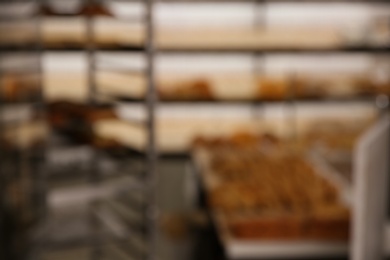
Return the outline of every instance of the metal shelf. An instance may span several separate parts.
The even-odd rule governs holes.
[[[9,4],[12,3],[10,4],[19,3],[30,3],[33,1],[29,0],[0,0],[0,3],[5,3]]]
[[[339,3],[337,2],[346,3],[365,3],[369,4],[376,3],[389,3],[389,1],[387,0],[243,0],[245,1],[239,0],[160,0],[157,2],[168,3],[223,3],[236,2],[243,3],[241,2],[248,3],[278,3],[282,2],[298,4],[301,3]],[[112,2],[129,3],[138,2],[142,2],[142,0],[104,0],[102,1],[108,3]]]
[[[230,53],[235,53],[258,54],[268,54],[291,53],[298,53],[303,54],[308,53],[319,54],[344,53],[359,53],[363,52],[374,53],[390,53],[390,47],[377,47],[362,46],[358,47],[348,47],[326,48],[317,49],[319,48],[307,48],[303,49],[297,48],[270,48],[248,49],[244,48],[230,49],[192,48],[162,48],[158,49],[158,53],[183,53],[187,54],[214,53],[219,53],[223,54]]]
[[[303,49],[297,48],[247,48],[228,48],[224,49],[208,48],[160,48],[156,47],[156,55],[161,54],[211,54],[225,54],[232,53],[255,54],[272,54],[295,53],[302,54],[309,53],[318,54],[347,53],[363,53],[361,52],[370,53],[385,54],[390,53],[390,46],[386,47],[379,47],[362,46],[358,47],[348,47],[326,48],[307,48]],[[132,51],[136,52],[145,51],[145,47],[139,46],[123,46],[119,47],[96,47],[95,52],[123,52]],[[64,52],[85,51],[87,47],[78,46],[73,47],[49,47],[45,48],[45,51]],[[0,48],[0,50],[8,51],[17,50],[18,48]]]
[[[94,52],[101,52],[106,51],[115,52],[119,52],[140,51],[144,52],[145,51],[145,47],[139,46],[122,46],[120,47],[96,47],[94,48]],[[49,46],[45,48],[45,51],[60,52],[66,52],[85,51],[87,48],[87,46],[77,46],[61,47]]]
[[[352,103],[356,102],[375,103],[375,96],[363,96],[361,97],[351,97],[329,98],[295,98],[280,100],[273,99],[245,100],[203,100],[199,99],[187,100],[158,100],[159,105],[188,105],[192,106],[215,105],[262,105],[281,104],[290,102],[299,103],[320,103],[325,104]],[[118,102],[121,102],[131,104],[143,104],[143,100],[120,98],[122,99],[118,99]]]
[[[2,47],[0,44],[0,55],[1,53],[2,52],[17,52],[21,51],[26,52],[35,52],[39,50],[41,48],[37,45],[33,45],[29,44],[27,45],[12,45],[7,46],[3,45]]]
[[[87,31],[85,44],[69,46],[64,45],[56,46],[49,46],[45,44],[39,36],[23,43],[13,42],[6,43],[0,46],[0,54],[5,54],[14,55],[14,52],[33,52],[41,55],[43,51],[62,51],[66,52],[77,51],[88,52],[88,72],[89,94],[88,105],[94,107],[102,105],[97,98],[96,84],[94,75],[97,69],[95,56],[98,51],[123,51],[127,52],[138,51],[145,53],[149,61],[146,70],[149,79],[148,96],[143,102],[146,106],[148,110],[146,121],[145,123],[148,127],[148,146],[145,152],[136,153],[126,152],[126,162],[137,162],[130,167],[121,167],[125,170],[119,172],[123,178],[119,178],[114,174],[106,174],[111,176],[115,179],[111,179],[106,176],[99,175],[100,167],[95,167],[99,158],[100,153],[105,151],[99,148],[94,148],[95,153],[89,158],[91,166],[88,172],[91,176],[81,180],[83,185],[74,189],[66,190],[60,190],[53,188],[47,196],[48,206],[64,206],[61,202],[72,201],[77,202],[81,199],[88,199],[95,200],[95,196],[100,197],[101,195],[114,196],[120,190],[147,193],[146,205],[148,213],[156,208],[155,199],[155,186],[151,183],[156,181],[156,154],[154,140],[154,98],[155,94],[153,81],[151,80],[154,76],[153,63],[153,45],[152,4],[153,0],[149,0],[145,3],[147,7],[147,16],[139,18],[147,24],[147,35],[144,46],[96,46],[93,35],[92,23],[95,16],[90,14],[84,16],[86,21]],[[147,258],[153,259],[155,254],[155,215],[152,216],[148,214],[145,218],[147,233],[145,245],[146,248],[145,253],[152,256]],[[42,239],[43,243],[37,246],[37,249],[55,248],[58,246]],[[47,143],[38,148],[43,154],[53,144]],[[37,27],[41,25],[43,14],[39,13],[33,16],[36,17]],[[51,109],[45,104],[41,104],[44,101],[40,99],[34,107]],[[94,247],[94,239],[88,237],[84,242]],[[78,245],[82,241],[77,241],[64,246],[71,247]],[[95,2],[97,0],[85,0],[87,4]],[[49,179],[49,173],[44,176],[46,183]],[[7,104],[0,104],[0,109],[6,108]],[[147,164],[145,165],[138,163],[138,158]],[[24,3],[30,3],[33,1],[14,1]],[[38,4],[43,4],[43,0],[36,0]],[[122,164],[118,164],[115,169],[120,168]],[[13,166],[18,166],[16,159]],[[131,16],[129,19],[125,18],[120,20],[131,20]],[[4,20],[10,21],[10,19],[4,17]],[[41,73],[41,67],[36,71]],[[79,191],[76,197],[72,196]],[[0,121],[0,127],[4,122]],[[44,159],[40,155],[38,159]],[[96,178],[92,178],[92,175],[96,175]],[[94,226],[93,220],[90,226]],[[57,245],[61,248],[64,245]],[[133,237],[127,237],[128,240]],[[6,1],[0,0],[1,3]],[[0,211],[0,219],[2,215]]]
[[[20,22],[31,22],[32,19],[36,19],[40,17],[36,14],[30,14],[32,15],[23,16],[17,17],[19,16],[0,16],[0,23],[3,22],[9,22],[13,23]]]

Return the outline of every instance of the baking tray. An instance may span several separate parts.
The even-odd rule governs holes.
[[[263,240],[257,239],[251,240],[234,237],[228,228],[225,215],[221,212],[215,209],[211,209],[211,213],[212,219],[217,229],[218,235],[227,255],[228,259],[238,259],[265,258],[269,259],[284,258],[307,258],[319,256],[323,257],[332,256],[345,256],[348,252],[348,242],[342,242],[305,240],[283,241]],[[340,192],[340,198],[345,205],[349,207],[351,198],[351,188],[348,182],[339,175],[329,166],[325,162],[322,158],[314,154],[309,154],[307,157],[310,163],[314,165],[320,175],[332,183]],[[199,176],[202,184],[207,193],[219,185],[220,181],[212,172],[209,166],[210,158],[210,153],[206,150],[198,147],[192,154],[195,170]]]

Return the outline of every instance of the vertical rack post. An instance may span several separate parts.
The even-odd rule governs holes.
[[[147,223],[147,235],[149,239],[150,247],[147,257],[148,260],[152,260],[156,259],[156,255],[158,235],[156,228],[156,222],[158,217],[157,194],[158,175],[156,171],[157,159],[156,142],[155,111],[155,107],[157,100],[155,89],[154,65],[155,57],[155,44],[154,40],[155,38],[153,8],[154,10],[154,0],[146,0],[146,23],[145,27],[146,31],[146,40],[145,44],[146,56],[146,61],[147,65],[146,72],[148,80],[148,84],[146,100],[147,119],[146,126],[147,135],[146,160],[146,170],[147,168],[146,185],[147,189],[146,194],[149,204],[146,211]]]
[[[266,2],[263,0],[255,0],[253,3],[254,7],[254,11],[253,24],[254,29],[258,29],[260,28],[265,29],[267,25],[267,9]],[[263,72],[264,68],[264,53],[257,50],[256,49],[253,53],[253,72],[256,74],[260,72]],[[263,58],[263,62],[259,63],[259,59]]]
[[[95,27],[95,21],[93,12],[88,11],[85,18],[86,20],[86,38],[87,60],[87,77],[88,91],[87,104],[89,108],[93,108],[97,105],[96,94],[96,56],[95,30],[94,25]],[[93,182],[98,182],[99,178],[98,166],[96,164],[98,155],[96,150],[94,152],[91,160],[90,169],[90,180]],[[88,6],[92,6],[95,2],[95,0],[83,0],[84,4],[88,7]]]
[[[2,91],[3,89],[1,85],[0,86],[0,141],[0,230],[2,230],[2,232],[0,232],[0,258],[2,259],[6,259],[6,252],[7,248],[6,243],[6,235],[4,231],[6,226],[5,219],[5,192],[4,190],[5,186],[4,169],[3,162],[4,158],[3,131],[3,95]],[[3,76],[3,71],[1,67],[0,70],[0,76]]]
[[[86,102],[88,108],[92,109],[97,105],[96,94],[96,53],[95,20],[94,13],[90,9],[95,4],[95,0],[83,0],[84,7],[87,10],[85,20],[86,32],[84,46],[86,47],[87,57],[87,78],[88,94]],[[91,232],[90,242],[92,250],[90,257],[91,260],[96,260],[100,259],[101,253],[101,241],[99,229],[99,225],[94,214],[96,207],[96,201],[92,201],[89,206],[89,220]],[[98,161],[98,151],[92,150],[92,157],[89,164],[89,181],[96,184],[100,179]],[[91,149],[94,149],[92,146]]]
[[[87,69],[88,91],[88,104],[92,106],[96,105],[96,98],[95,100],[96,94],[95,73],[96,69],[95,58],[95,51],[96,47],[95,43],[94,16],[92,12],[87,12],[85,19],[86,19],[86,34],[87,56]],[[85,0],[83,4],[92,6],[94,4],[94,0]]]
[[[255,0],[253,3],[254,16],[253,19],[253,26],[255,30],[260,28],[265,29],[267,25],[267,11],[266,2],[263,0]],[[255,49],[252,54],[252,59],[253,65],[252,72],[257,79],[258,74],[265,75],[265,66],[266,60],[264,52],[259,51]],[[255,120],[265,116],[265,108],[262,104],[257,101],[255,101],[251,107],[251,111],[252,115]]]
[[[43,55],[43,41],[42,28],[43,20],[42,15],[40,11],[41,7],[44,2],[43,0],[35,0],[36,8],[37,6],[36,21],[37,48],[38,62],[38,73],[40,89],[39,98],[39,110],[40,115],[44,121],[46,127],[49,134],[48,139],[50,136],[50,132],[48,121],[48,106],[46,105],[44,91],[44,83],[43,76],[44,78]],[[46,171],[44,167],[45,159],[45,154],[48,148],[49,140],[46,139],[42,145],[38,147],[40,149],[38,157],[38,167],[36,167],[39,172],[38,175],[38,197],[40,205],[40,210],[45,209],[45,195],[47,191],[46,175]]]

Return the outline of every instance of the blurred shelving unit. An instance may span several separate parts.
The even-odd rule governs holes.
[[[366,54],[385,59],[390,56],[390,51],[389,44],[378,46],[373,46],[368,43],[348,44],[332,47],[323,47],[317,48],[303,47],[267,47],[239,48],[197,47],[175,47],[163,45],[160,47],[157,40],[156,46],[158,55],[191,55],[196,56],[204,54],[222,56],[230,54],[242,54],[250,56],[261,63],[261,59],[266,55],[277,55],[292,54],[297,56],[302,55],[314,55],[321,56],[345,54]],[[346,97],[297,98],[293,97],[277,100],[257,99],[259,100],[227,100],[194,98],[193,100],[177,100],[173,99],[169,100],[160,99],[160,106],[169,105],[191,106],[216,105],[244,105],[259,107],[263,105],[287,104],[291,104],[291,110],[294,110],[294,106],[300,104],[347,104],[359,102],[376,105],[381,111],[387,111],[387,106],[384,107],[379,104],[382,97],[377,93],[372,95],[359,95]],[[292,0],[260,0],[256,1],[245,1],[243,2],[253,4],[255,8],[262,7],[264,9],[258,12],[253,25],[254,28],[260,28],[267,27],[267,22],[262,18],[267,17],[267,5],[272,4],[287,3],[291,5],[308,4],[328,4],[341,3],[346,4],[385,5],[389,5],[389,1],[383,0],[370,1],[362,0],[300,0],[296,1]],[[189,4],[194,5],[208,3],[216,4],[233,3],[238,2],[234,0],[161,0],[158,4]],[[121,101],[137,104],[140,100],[126,98]],[[262,73],[262,68],[255,68],[254,73]]]
[[[291,259],[325,257],[346,257],[350,251],[347,243],[328,243],[300,241],[288,242],[268,242],[237,240],[227,236],[217,227],[219,238],[228,259]],[[390,57],[390,44],[385,46],[377,47],[367,45],[343,46],[327,48],[254,48],[233,48],[203,48],[157,47],[157,54],[172,54],[191,55],[210,54],[225,55],[231,53],[235,54],[239,53],[251,55],[256,59],[261,59],[263,55],[272,54],[292,54],[297,55],[312,54],[320,56],[334,54],[366,54],[381,57]],[[209,107],[221,105],[242,105],[255,106],[266,105],[283,104],[290,106],[290,110],[294,111],[296,104],[343,104],[347,105],[351,103],[361,102],[374,105],[385,114],[388,114],[388,106],[386,100],[384,106],[381,106],[380,97],[374,95],[370,97],[364,96],[360,96],[341,98],[317,98],[299,99],[293,98],[282,100],[212,100],[203,100],[199,99],[189,100],[160,100],[160,106],[175,104],[183,107],[188,106],[201,107],[207,104]],[[300,1],[284,0],[260,0],[258,1],[248,1],[259,7],[265,7],[261,12],[260,16],[267,16],[266,15],[268,3],[287,3],[292,4],[311,3],[309,4],[318,3],[324,4],[329,3],[344,3],[379,4],[390,5],[389,1],[339,0],[304,0]],[[167,4],[186,3],[194,4],[201,3],[209,3],[218,4],[238,1],[229,1],[217,0],[213,1],[205,0],[162,0],[158,2]],[[254,26],[263,26],[263,18],[259,17]],[[294,117],[293,112],[289,112],[289,116]],[[130,102],[137,103],[137,100],[130,100]],[[388,236],[386,236],[386,244],[388,244]],[[387,22],[390,23],[390,17]],[[254,71],[258,73],[262,71]],[[386,252],[388,254],[387,245]]]
[[[4,1],[0,2],[16,12],[21,9],[20,4],[33,5],[31,16],[14,18],[5,11],[3,20],[9,27],[11,22],[28,21],[30,27],[34,20],[34,29],[27,41],[9,42],[5,35],[0,36],[2,43],[0,48],[3,66],[9,56],[11,69],[1,68],[2,86],[0,109],[1,113],[1,194],[1,227],[24,228],[16,217],[12,220],[12,216],[24,217],[39,210],[39,215],[35,217],[36,222],[30,227],[31,231],[11,230],[1,233],[1,247],[2,259],[24,259],[28,256],[38,260],[72,256],[78,259],[144,259],[156,259],[156,220],[158,212],[156,201],[156,187],[158,179],[156,172],[157,155],[154,143],[154,124],[155,94],[153,78],[154,72],[152,58],[154,54],[152,12],[152,1],[142,2],[146,10],[143,21],[147,28],[144,47],[128,48],[110,47],[112,51],[141,51],[147,59],[147,66],[143,72],[148,78],[148,89],[146,98],[142,103],[147,115],[145,121],[140,123],[147,130],[147,147],[145,151],[136,155],[118,152],[120,159],[111,153],[89,145],[73,145],[65,141],[53,131],[47,134],[48,139],[30,147],[14,148],[11,143],[12,151],[4,144],[4,135],[8,137],[14,128],[5,129],[12,119],[12,126],[17,127],[21,123],[18,117],[29,116],[28,120],[50,116],[50,107],[43,94],[42,81],[42,54],[47,51],[56,51],[60,52],[75,51],[87,54],[87,69],[88,99],[85,107],[90,110],[107,106],[98,102],[96,87],[96,56],[99,49],[95,42],[95,18],[101,14],[93,8],[100,5],[101,1],[89,0],[81,1],[81,7],[85,12],[81,14],[86,30],[85,41],[76,47],[59,46],[53,48],[46,46],[42,32],[44,18],[48,15],[61,16],[49,8],[50,1],[30,1]],[[39,75],[39,90],[28,103],[13,96],[17,90],[4,89],[10,83],[3,80],[16,81],[20,75],[32,71]],[[9,208],[15,195],[6,192],[23,192],[28,199],[39,197],[30,203],[23,201],[28,208]],[[30,52],[37,55],[35,62],[23,62],[15,63],[12,59],[16,56],[28,57],[24,54]],[[24,165],[26,157],[39,166]],[[110,165],[108,170],[102,164]],[[71,13],[63,17],[73,17]],[[25,69],[25,64],[33,65]],[[20,256],[12,255],[17,253],[24,254]],[[11,138],[19,138],[16,134]]]
[[[279,48],[266,47],[262,48],[223,48],[215,47],[211,48],[159,46],[157,38],[153,41],[145,41],[145,46],[114,47],[104,47],[94,46],[94,51],[126,52],[135,51],[148,53],[147,59],[149,67],[158,55],[182,54],[189,55],[212,54],[225,55],[233,53],[245,54],[261,60],[264,55],[273,54],[292,54],[296,55],[311,54],[326,56],[332,54],[358,54],[363,53],[377,56],[388,55],[390,51],[389,46],[371,46],[367,44],[357,44],[349,46],[342,45],[333,47],[315,48],[304,47],[300,48],[291,48],[287,47]],[[267,257],[271,258],[278,257],[311,257],[322,256],[324,252],[330,255],[345,255],[349,248],[344,244],[301,243],[295,244],[271,244],[243,243],[227,241],[225,245],[226,252],[233,258],[247,257],[252,258]],[[241,100],[206,100],[196,99],[188,101],[178,100],[159,100],[159,106],[173,105],[190,106],[202,106],[206,104],[211,106],[228,105],[258,106],[280,104],[290,106],[292,111],[288,115],[293,117],[295,105],[300,103],[309,104],[348,104],[358,102],[362,102],[375,105],[377,101],[376,95],[370,97],[362,96],[339,98],[313,98],[301,99],[291,98],[283,100],[268,100],[264,99],[255,101]],[[269,3],[289,3],[293,4],[310,3],[342,3],[388,4],[388,1],[365,1],[361,0],[353,1],[331,0],[310,0],[294,1],[284,0],[266,1],[244,1],[255,4],[257,8],[265,6]],[[166,4],[177,3],[216,3],[237,2],[232,0],[224,1],[188,0],[163,0],[159,2]],[[70,47],[66,48],[49,46],[48,50],[65,52],[82,51],[81,47]],[[92,59],[91,50],[89,50],[89,85],[94,87],[92,76],[95,69]],[[119,102],[144,106],[145,100],[135,99],[120,99]],[[263,18],[266,14],[268,8],[265,8],[254,23],[254,27],[262,27],[264,22]],[[156,105],[156,95],[148,91],[147,100],[149,107]],[[108,208],[121,211],[116,202],[104,201],[101,204]],[[152,117],[150,111],[147,117],[150,121],[146,124],[149,131],[155,131]],[[107,212],[98,214],[99,221],[109,224]],[[153,23],[152,19],[153,13],[150,5],[148,9],[148,26]],[[149,163],[155,160],[155,154],[148,152]],[[153,79],[153,71],[149,71],[147,77],[149,81]],[[155,49],[151,50],[148,43],[155,42]],[[149,135],[149,144],[154,144],[154,139]],[[177,154],[171,154],[166,157],[175,156],[181,156]],[[156,167],[153,162],[148,167]],[[257,73],[261,72],[261,68],[257,68]],[[147,35],[151,36],[149,27],[149,29]],[[115,231],[120,229],[113,227]]]
[[[390,46],[382,46],[378,47],[366,45],[343,46],[324,48],[202,48],[159,46],[156,37],[156,23],[154,9],[155,4],[192,3],[219,3],[237,2],[237,0],[145,0],[140,2],[145,9],[145,14],[141,19],[145,28],[145,39],[142,44],[133,46],[99,46],[95,41],[94,23],[96,15],[88,11],[80,15],[86,28],[86,41],[78,46],[42,46],[42,38],[31,44],[0,46],[1,55],[13,55],[30,51],[41,55],[42,51],[51,51],[65,53],[76,51],[87,54],[88,107],[104,107],[97,98],[96,78],[97,66],[96,54],[101,51],[120,52],[139,52],[145,55],[146,69],[142,72],[147,79],[147,93],[144,99],[116,99],[117,102],[142,106],[146,112],[145,122],[141,122],[147,133],[147,144],[143,152],[127,151],[114,159],[110,158],[110,153],[101,149],[82,146],[74,149],[70,145],[64,148],[54,142],[48,142],[43,146],[34,147],[34,152],[28,153],[39,166],[30,168],[39,177],[34,179],[38,199],[34,203],[44,212],[43,194],[48,190],[47,203],[58,211],[54,217],[61,216],[56,220],[50,220],[50,215],[46,214],[42,229],[38,230],[37,249],[32,249],[38,254],[37,259],[52,259],[59,256],[81,259],[158,259],[156,246],[157,242],[157,224],[158,213],[156,194],[158,180],[157,165],[155,110],[157,105],[203,106],[238,105],[259,107],[263,105],[274,104],[290,105],[293,111],[296,104],[346,104],[360,102],[376,104],[377,97],[316,98],[275,100],[206,100],[196,99],[187,101],[183,100],[158,100],[155,84],[155,73],[154,62],[159,55],[182,54],[190,55],[211,54],[225,55],[233,53],[245,54],[259,61],[266,54],[306,54],[325,55],[346,53],[351,54],[363,53],[377,56],[390,55]],[[348,252],[346,245],[312,244],[308,243],[272,245],[224,241],[228,256],[235,258],[315,257],[326,253],[330,255],[344,255]],[[82,175],[88,175],[85,179],[72,181],[69,189],[50,187],[50,182],[41,177],[42,169],[43,153],[58,150],[57,157],[65,157],[70,154],[74,157],[85,158],[88,163],[81,167],[61,169],[54,164],[45,172],[46,176],[53,175],[70,175],[68,179]],[[298,0],[247,0],[257,7],[266,7],[268,3],[339,3],[390,4],[385,0]],[[2,163],[0,187],[2,214],[7,204],[4,194],[10,181],[7,173],[20,173],[22,169],[3,169],[8,165]],[[27,153],[17,150],[10,152],[0,148],[0,159],[14,167]],[[66,237],[67,218],[83,219],[70,229],[80,229],[84,239]],[[33,104],[44,117],[45,101],[41,90],[35,97]],[[40,24],[47,3],[39,0],[33,16],[38,18],[36,23]],[[24,103],[19,100],[7,102],[1,97],[0,111],[3,115],[9,105],[18,106]],[[121,174],[107,174],[101,165],[107,161],[119,165],[110,170]],[[262,27],[267,8],[264,8],[254,22],[254,27]],[[84,7],[100,5],[106,1],[82,0]],[[83,212],[79,215],[66,212],[76,203]],[[64,238],[47,238],[47,234],[64,232]],[[7,123],[1,117],[0,122],[0,133],[4,132]],[[43,72],[39,61],[39,65],[31,66],[40,76]],[[1,226],[6,226],[7,216],[0,214]],[[31,68],[24,69],[19,66],[14,66],[20,73],[29,72]],[[124,0],[114,0],[109,2],[135,2]],[[163,156],[188,156],[181,154],[161,155]],[[7,16],[4,21],[18,20]],[[5,237],[1,237],[1,246],[4,247]],[[256,68],[255,74],[260,72],[261,68]],[[78,204],[83,199],[87,204]],[[7,72],[3,68],[1,77]],[[68,14],[63,17],[73,17]]]
[[[0,1],[0,23],[16,24],[28,21],[29,25],[28,34],[33,36],[33,41],[29,45],[15,47],[9,46],[0,48],[0,143],[0,184],[0,208],[1,233],[0,258],[5,259],[25,259],[33,249],[29,243],[35,227],[45,213],[45,188],[44,165],[45,139],[42,134],[45,130],[45,104],[43,96],[41,57],[41,49],[39,28],[40,22],[36,9],[39,5],[39,1]],[[37,130],[37,138],[28,135],[29,130],[33,131]],[[0,38],[4,40],[8,35],[2,34]],[[25,87],[24,92],[17,85]]]

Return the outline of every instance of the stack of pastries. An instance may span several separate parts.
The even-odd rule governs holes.
[[[204,169],[214,182],[208,193],[208,197],[211,207],[224,216],[229,230],[234,237],[242,239],[287,240],[335,240],[342,241],[348,239],[349,231],[349,212],[348,208],[341,199],[340,192],[336,186],[326,178],[319,174],[317,169],[307,160],[303,154],[293,152],[290,147],[283,144],[276,138],[269,135],[258,136],[247,134],[241,134],[232,137],[216,140],[197,140],[196,145],[196,150],[208,155],[207,165]]]

